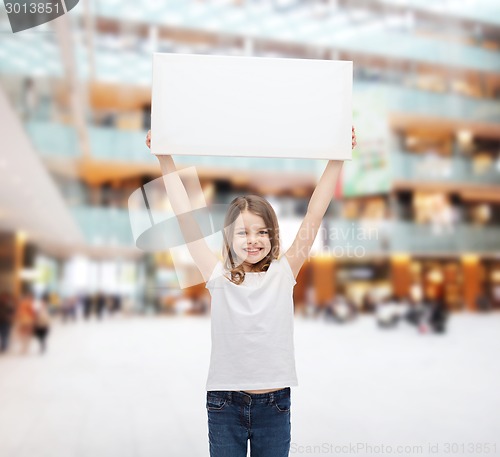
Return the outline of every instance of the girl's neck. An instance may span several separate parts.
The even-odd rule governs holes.
[[[255,269],[255,265],[252,263],[248,263],[244,261],[241,265],[243,267],[243,271],[246,273],[258,273],[262,270],[257,270]]]
[[[257,272],[257,270],[253,270],[253,264],[249,264],[243,261],[242,266],[245,273],[252,273]]]

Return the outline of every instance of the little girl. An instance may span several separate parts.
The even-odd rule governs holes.
[[[212,296],[211,317],[212,348],[206,389],[207,393],[206,404],[208,418],[210,457],[246,457],[248,439],[252,457],[284,457],[289,455],[291,436],[290,410],[291,402],[291,386],[298,386],[294,360],[293,321],[294,312],[293,291],[297,275],[309,253],[333,194],[343,162],[330,160],[310,200],[306,215],[291,247],[281,257],[278,222],[274,210],[264,198],[253,195],[236,197],[230,204],[225,217],[223,236],[223,262],[210,250],[192,214],[188,196],[178,175],[171,156],[158,155],[168,196],[179,223],[190,253],[202,275]],[[355,131],[352,127],[352,148],[356,145]],[[146,143],[150,148],[151,132],[148,132]]]

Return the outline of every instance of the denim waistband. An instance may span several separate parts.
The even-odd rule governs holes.
[[[272,402],[276,399],[290,397],[291,393],[290,386],[282,389],[271,392],[263,393],[251,393],[240,391],[207,391],[207,395],[210,395],[215,397],[222,398],[237,403],[247,404],[255,402],[263,402],[267,403]]]

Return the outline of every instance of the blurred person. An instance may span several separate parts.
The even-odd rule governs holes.
[[[446,326],[449,314],[443,299],[433,300],[429,317],[429,325],[431,329],[434,333],[446,333]]]
[[[392,296],[388,296],[381,302],[376,306],[375,315],[377,323],[380,328],[394,328],[398,323],[400,319],[401,315],[400,311],[398,307],[398,302],[396,297]]]
[[[328,303],[325,308],[325,317],[338,323],[344,323],[353,320],[356,316],[357,313],[354,304],[346,299],[345,296],[338,294],[335,298]]]
[[[406,319],[406,317],[410,309],[411,304],[411,300],[408,296],[405,296],[401,297],[396,297],[396,300],[398,304],[398,312],[400,320],[401,321],[407,320]]]
[[[194,297],[192,305],[192,313],[196,315],[205,315],[207,312],[209,308],[209,296],[208,298],[206,294],[201,294],[195,297]]]
[[[83,298],[83,311],[84,319],[87,320],[89,319],[92,313],[93,309],[94,297],[90,294],[86,294]]]
[[[36,301],[34,307],[35,312],[33,329],[33,333],[34,337],[38,340],[40,348],[40,353],[43,354],[46,352],[46,343],[48,335],[50,331],[50,323],[49,304],[45,299],[41,298],[42,299]]]
[[[98,320],[102,320],[105,311],[107,299],[106,295],[101,292],[100,291],[97,295],[95,303],[96,309],[96,315],[98,319]]]
[[[329,321],[330,320],[336,320],[336,317],[334,313],[333,304],[335,300],[333,298],[332,300],[327,302],[323,302],[320,307],[324,310],[324,316],[325,320]]]
[[[20,343],[20,350],[21,354],[27,354],[33,333],[35,318],[34,301],[34,297],[32,292],[25,293],[20,301],[17,311],[15,320],[18,339]]]
[[[149,103],[142,106],[142,128],[145,130],[149,130],[151,127],[151,103]]]
[[[11,330],[13,325],[16,311],[15,301],[11,294],[4,290],[0,295],[0,353],[7,352],[9,346]]]
[[[39,99],[38,92],[36,88],[34,79],[32,77],[28,77],[24,79],[21,103],[21,108],[23,119],[26,121],[32,120],[36,115],[39,103]]]
[[[130,315],[134,314],[134,301],[132,296],[126,296],[122,299],[123,303],[122,307],[124,315]]]
[[[426,297],[423,301],[421,305],[422,310],[420,315],[420,319],[418,323],[418,331],[423,334],[432,332],[437,333],[444,333],[446,329],[446,324],[448,317],[448,312],[445,304],[443,298],[434,298]]]
[[[302,313],[304,317],[312,318],[317,317],[319,310],[316,301],[316,293],[314,288],[311,284],[306,290],[305,295],[305,301],[302,308]]]
[[[56,291],[53,291],[49,293],[48,298],[46,301],[49,311],[50,311],[57,314],[62,313],[62,300],[60,296]]]
[[[64,298],[61,305],[62,319],[63,322],[71,321],[75,321],[77,313],[78,299],[76,296],[70,296]]]
[[[492,294],[492,303],[494,307],[500,307],[500,284],[495,284],[492,288],[491,290]]]
[[[362,308],[363,312],[370,313],[374,312],[376,308],[376,303],[375,296],[373,290],[372,291],[371,289],[366,291],[363,297],[362,302]]]
[[[408,306],[406,312],[404,316],[405,320],[410,324],[418,327],[425,311],[423,304],[419,301],[412,298],[408,302]]]
[[[492,308],[491,303],[486,293],[483,291],[477,295],[475,302],[477,310],[479,311],[486,312],[490,311]]]
[[[430,297],[425,297],[422,302],[422,311],[418,325],[418,329],[420,333],[424,334],[430,332],[430,318],[432,311],[433,303],[433,299],[429,298]]]
[[[42,295],[42,299],[46,301],[48,302],[46,303],[50,303],[50,293],[47,291],[45,291]]]
[[[111,298],[111,303],[110,310],[112,316],[116,313],[120,313],[122,308],[122,297],[118,294],[114,294]]]
[[[377,305],[376,316],[379,327],[389,328],[396,327],[402,320],[406,319],[410,310],[410,306],[408,301],[404,299],[401,299],[394,295],[388,297],[379,304]]]
[[[170,155],[158,155],[166,190],[188,248],[212,296],[212,346],[207,385],[206,407],[208,416],[209,446],[211,457],[246,457],[248,439],[253,457],[283,457],[289,455],[291,440],[291,386],[297,386],[293,340],[293,289],[299,272],[309,253],[335,189],[343,161],[330,160],[311,197],[305,217],[291,247],[281,256],[279,230],[276,214],[267,200],[257,195],[240,196],[232,200],[224,218],[222,263],[209,247],[193,215],[189,198]],[[357,143],[353,126],[352,133],[352,148]],[[147,133],[146,143],[150,148],[151,132]]]

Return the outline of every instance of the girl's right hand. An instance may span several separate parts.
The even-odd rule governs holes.
[[[151,148],[151,130],[149,130],[147,134],[146,140],[146,144],[148,148]]]

